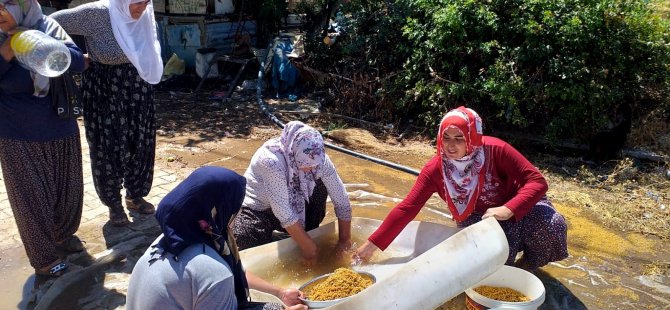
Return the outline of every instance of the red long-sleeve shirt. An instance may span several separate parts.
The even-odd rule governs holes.
[[[521,220],[540,199],[545,195],[548,188],[547,182],[542,175],[525,157],[509,144],[495,137],[484,136],[483,140],[485,155],[485,165],[480,173],[485,173],[482,191],[477,200],[474,213],[483,214],[489,208],[503,206],[508,207],[514,214],[513,218],[517,221]],[[423,168],[410,192],[401,203],[391,210],[381,225],[368,239],[372,243],[383,250],[391,243],[410,221],[414,219],[431,195],[437,192],[440,197],[446,201],[446,196],[444,183],[440,170],[441,159],[437,154]]]

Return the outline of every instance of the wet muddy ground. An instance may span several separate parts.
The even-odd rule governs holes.
[[[627,232],[602,223],[599,216],[589,209],[589,199],[601,199],[578,187],[550,184],[549,195],[560,212],[565,215],[569,225],[569,258],[542,268],[536,275],[543,281],[547,290],[546,302],[540,309],[670,309],[670,250],[666,240],[653,236]],[[257,147],[266,139],[279,133],[278,129],[257,112],[252,97],[222,105],[212,102],[195,104],[176,95],[159,100],[158,110],[160,130],[157,148],[156,167],[179,181],[195,168],[205,164],[225,166],[242,174]],[[105,226],[106,214],[101,214],[98,224],[87,227],[79,232],[82,239],[87,240],[87,254],[79,259],[89,272],[75,285],[65,285],[68,279],[48,282],[52,292],[59,288],[63,294],[51,304],[58,308],[103,309],[124,308],[125,286],[134,262],[158,233],[153,218],[136,218],[131,229],[123,232],[111,231]],[[390,209],[410,190],[415,176],[336,152],[328,150],[350,194],[355,216],[383,219]],[[409,141],[405,144],[389,144],[375,139],[369,132],[350,129],[330,133],[332,137],[344,145],[418,170],[434,151],[430,144]],[[25,308],[35,279],[21,247],[2,251],[0,262],[0,276],[7,281],[0,291],[0,309]],[[432,198],[416,219],[446,224],[451,224],[442,201]],[[440,309],[465,309],[463,294],[443,305]],[[332,221],[334,217],[331,208],[325,221]],[[50,291],[43,288],[38,294],[48,295]],[[116,252],[104,252],[106,248],[114,248]],[[282,106],[277,109],[289,109],[295,106]]]

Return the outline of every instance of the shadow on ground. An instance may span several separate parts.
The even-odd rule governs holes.
[[[125,227],[114,227],[108,221],[102,228],[107,250],[93,255],[85,251],[80,253],[68,255],[66,260],[79,267],[58,278],[39,277],[31,276],[24,285],[24,300],[20,303],[30,310],[49,309],[112,309],[125,305],[125,299],[128,279],[136,260],[151,242],[160,234],[160,230],[153,215],[147,215],[131,214],[132,223]]]
[[[546,272],[540,269],[533,273],[541,280],[545,287],[546,292],[544,304],[538,308],[541,310],[569,309],[576,310],[584,310],[588,308],[572,291],[558,280]]]

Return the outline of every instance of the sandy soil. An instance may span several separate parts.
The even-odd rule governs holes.
[[[571,257],[559,265],[547,266],[540,275],[548,291],[555,292],[544,309],[555,309],[612,308],[667,307],[670,303],[670,252],[665,244],[670,236],[670,177],[667,164],[624,159],[601,163],[584,162],[579,154],[539,152],[524,145],[516,145],[543,173],[550,184],[549,197],[568,221],[568,234]],[[280,135],[280,129],[259,111],[254,92],[236,92],[226,101],[208,99],[218,88],[211,85],[196,96],[189,91],[194,85],[163,85],[164,90],[157,92],[157,136],[156,169],[177,173],[171,180],[182,179],[196,168],[205,165],[222,165],[243,174],[253,153],[266,139]],[[431,139],[412,132],[347,119],[337,115],[316,113],[321,98],[315,95],[293,102],[282,100],[267,100],[270,107],[282,121],[301,120],[323,131],[327,142],[418,170],[436,151]],[[118,251],[82,257],[88,260],[104,258],[77,278],[95,278],[88,287],[83,300],[76,301],[77,294],[72,296],[73,304],[96,305],[83,308],[123,308],[128,277],[136,259],[159,232],[152,217],[147,217],[120,234],[102,226],[105,244],[96,245],[90,244],[91,250],[113,246]],[[440,309],[461,309],[464,301],[461,295]],[[338,164],[338,171],[356,175],[345,163]],[[56,285],[65,287],[74,281],[64,279]],[[100,227],[91,227],[97,237],[100,233]],[[388,174],[404,174],[393,170]],[[385,173],[382,177],[395,178]]]
[[[604,309],[611,307],[606,296],[617,295],[623,300],[640,299],[639,305],[661,305],[654,296],[636,289],[631,289],[630,285],[654,292],[643,284],[628,282],[641,277],[652,277],[663,286],[670,280],[670,252],[662,250],[670,235],[670,172],[667,164],[623,158],[603,163],[595,163],[582,160],[582,155],[564,152],[542,152],[530,147],[515,144],[544,174],[550,185],[548,195],[569,223],[568,235],[571,257],[564,264],[550,267],[542,278],[546,286],[567,302],[554,304],[557,309],[581,309],[585,304]],[[279,135],[280,129],[259,111],[254,93],[234,93],[229,101],[207,100],[207,91],[196,99],[191,93],[159,92],[157,110],[159,126],[156,165],[175,171],[182,177],[203,164],[223,165],[243,174],[248,164],[248,159],[263,141]],[[390,129],[380,125],[349,120],[337,115],[317,114],[320,98],[314,96],[293,102],[282,100],[267,100],[270,107],[281,121],[301,120],[323,131],[327,142],[418,170],[436,151],[431,139],[410,132],[399,139],[399,129]],[[605,291],[598,289],[598,281],[592,277],[602,273],[612,286]],[[583,281],[589,278],[594,288],[565,288],[568,283]],[[460,309],[463,301],[461,296],[439,309]],[[580,265],[587,269],[581,271],[572,269]],[[237,159],[231,150],[244,155]]]
[[[581,207],[608,227],[654,235],[666,239],[670,237],[670,169],[669,164],[628,159],[615,160],[602,163],[595,163],[582,160],[579,154],[556,153],[552,154],[538,152],[522,145],[514,145],[541,169],[550,184],[549,196],[555,201]],[[225,141],[229,139],[255,140],[259,143],[280,133],[280,129],[259,111],[254,94],[235,92],[226,103],[199,98],[187,93],[167,92],[158,94],[158,141],[157,164],[172,168],[181,168],[186,173],[203,164],[217,162],[217,150],[229,147]],[[423,165],[436,151],[431,139],[417,135],[405,135],[404,139],[398,139],[398,130],[387,130],[381,126],[311,113],[317,109],[319,97],[302,98],[296,103],[278,100],[268,100],[269,106],[283,122],[301,120],[323,131],[328,142],[362,153],[420,170]],[[241,167],[235,167],[243,172],[246,163],[239,163]],[[200,97],[208,96],[205,91]]]

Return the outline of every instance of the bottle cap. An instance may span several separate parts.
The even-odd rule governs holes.
[[[25,31],[21,31],[16,33],[11,37],[10,46],[16,54],[24,54],[32,50],[37,43],[37,41],[29,39],[29,36],[25,35]]]

